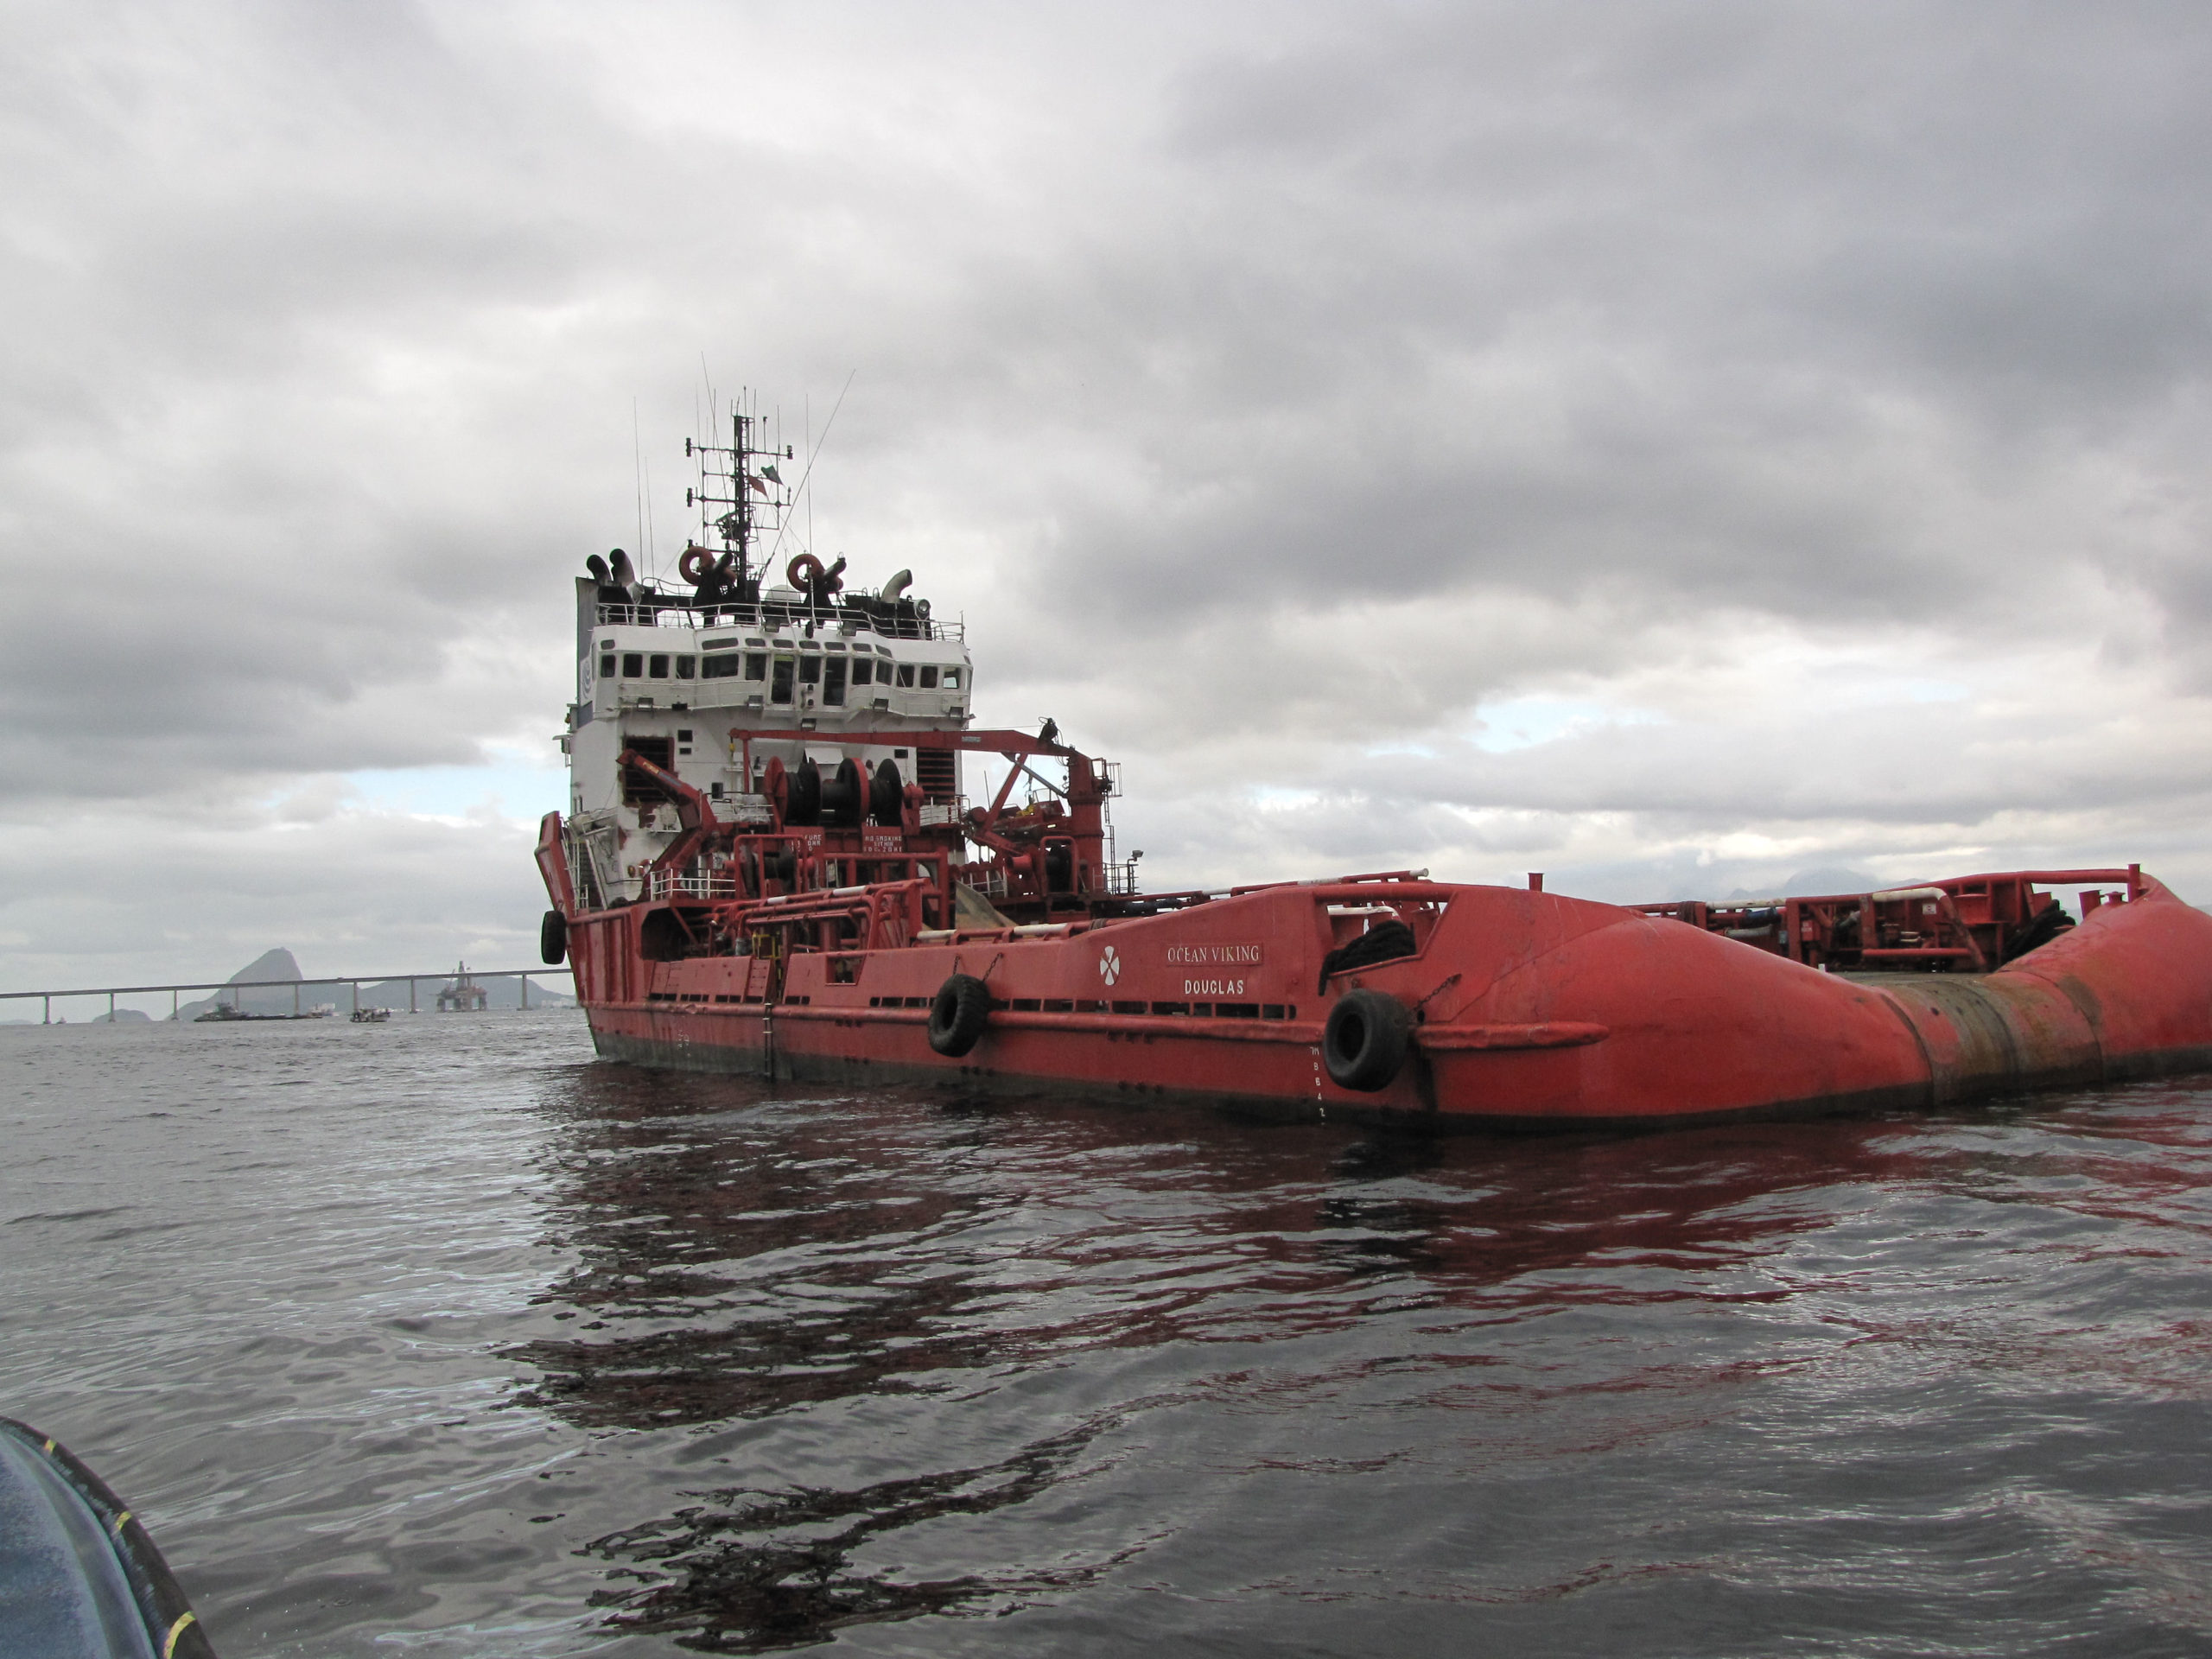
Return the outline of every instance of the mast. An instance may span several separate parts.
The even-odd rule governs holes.
[[[709,533],[719,537],[725,551],[737,554],[736,578],[741,583],[754,577],[751,556],[762,508],[787,509],[791,493],[775,469],[775,461],[793,458],[790,445],[779,449],[763,442],[766,418],[734,405],[730,416],[730,442],[727,446],[686,439],[686,455],[699,460],[699,483],[687,491],[687,505],[700,509],[702,541]],[[767,579],[765,562],[758,575],[764,584]]]

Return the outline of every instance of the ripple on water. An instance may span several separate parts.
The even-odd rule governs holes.
[[[226,1654],[749,1652],[823,1642],[879,1652],[1171,1650],[1650,1652],[2201,1651],[2212,1633],[2210,1090],[2147,1084],[1948,1116],[1703,1129],[1641,1137],[1428,1140],[1179,1110],[755,1085],[594,1064],[574,1016],[550,1014],[262,1028],[100,1027],[0,1033],[10,1160],[0,1174],[1,1408],[68,1439],[148,1515]]]

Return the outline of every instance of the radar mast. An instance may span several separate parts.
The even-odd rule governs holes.
[[[768,418],[746,408],[742,393],[729,414],[729,443],[721,445],[687,438],[685,454],[698,461],[698,483],[687,490],[687,507],[695,506],[700,511],[702,543],[709,535],[719,538],[724,550],[738,556],[734,575],[740,582],[766,578],[766,556],[756,572],[752,552],[757,536],[770,530],[779,533],[794,494],[776,465],[794,459],[792,446],[767,442]]]

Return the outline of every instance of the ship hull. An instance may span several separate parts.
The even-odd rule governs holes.
[[[568,938],[597,1049],[604,1057],[646,1065],[798,1079],[940,1082],[1114,1097],[1196,1099],[1280,1116],[1353,1116],[1445,1128],[1575,1128],[1931,1107],[2011,1093],[2212,1069],[2212,919],[2148,880],[2135,902],[2107,905],[2053,942],[1992,973],[1828,974],[1669,918],[1540,892],[1396,880],[1265,888],[1172,912],[1043,938],[989,937],[766,963],[738,956],[645,960],[642,906],[572,917]],[[1338,1001],[1360,989],[1380,993],[1411,1011],[1405,1063],[1374,1089],[1341,1087],[1325,1065],[1325,1022]],[[1412,955],[1324,976],[1347,921],[1382,899],[1416,909],[1420,946]],[[929,1001],[953,974],[982,979],[993,1000],[982,1035],[965,1054],[942,1055],[929,1043]]]

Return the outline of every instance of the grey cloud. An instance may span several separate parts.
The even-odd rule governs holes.
[[[424,8],[16,13],[3,42],[21,96],[0,118],[0,286],[13,322],[0,414],[0,549],[15,599],[0,617],[0,805],[32,823],[86,801],[260,800],[298,776],[470,760],[492,739],[541,741],[566,697],[565,583],[584,553],[634,541],[630,405],[652,460],[662,557],[682,537],[680,456],[703,350],[719,379],[766,387],[796,429],[861,371],[816,486],[822,536],[870,580],[903,564],[975,626],[987,718],[1056,713],[1213,804],[1164,828],[1181,862],[1346,861],[1397,836],[1475,865],[1516,836],[1584,849],[1578,815],[1640,815],[1659,863],[1732,821],[1991,825],[2022,800],[2050,819],[2105,806],[2145,832],[2177,798],[2155,753],[2107,731],[2099,763],[2044,719],[1986,756],[1986,724],[1853,725],[1834,767],[1808,776],[1744,747],[1758,710],[1673,738],[1602,734],[1501,758],[1457,747],[1490,702],[1532,690],[1616,687],[1669,662],[1690,677],[1763,638],[1912,634],[1977,661],[2093,631],[2147,698],[2212,682],[2204,658],[2205,231],[2212,28],[2190,9],[1620,6],[1169,12],[1107,20],[1019,12],[552,19]],[[1450,764],[1378,769],[1366,749],[1421,741]],[[1887,741],[1931,757],[1916,773],[1885,773],[1861,747]],[[1313,790],[1335,806],[1258,810],[1267,786]],[[1773,741],[1791,758],[1834,734],[1805,715]]]
[[[331,820],[312,836],[263,814],[158,827],[107,815],[75,817],[42,830],[0,829],[0,859],[20,876],[0,898],[0,935],[10,936],[8,989],[63,983],[143,982],[207,976],[278,942],[289,945],[308,972],[423,971],[466,950],[483,966],[523,966],[535,960],[535,922],[544,904],[522,825],[432,823],[357,812]]]

